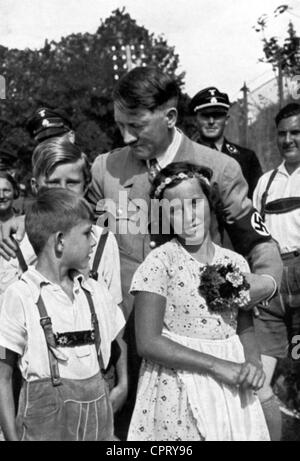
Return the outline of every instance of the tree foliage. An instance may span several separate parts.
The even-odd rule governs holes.
[[[37,50],[26,49],[24,50],[10,49],[0,46],[0,74],[6,78],[6,99],[1,101],[0,110],[0,142],[20,153],[29,164],[30,154],[34,146],[25,128],[25,122],[32,112],[39,106],[59,107],[65,110],[69,116],[75,129],[77,141],[92,160],[95,156],[123,143],[113,120],[113,109],[111,97],[113,87],[116,81],[116,74],[119,78],[128,69],[124,67],[124,46],[130,49],[132,65],[152,65],[160,67],[163,71],[175,77],[181,87],[184,82],[184,73],[178,73],[179,57],[174,48],[170,47],[163,36],[156,37],[145,28],[137,24],[124,9],[116,9],[106,21],[101,21],[96,33],[72,34],[57,41],[45,41],[44,48]],[[118,64],[118,72],[113,68]]]

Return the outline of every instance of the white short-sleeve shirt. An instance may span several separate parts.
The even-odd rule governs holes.
[[[33,267],[29,267],[28,271],[22,275],[20,280],[13,283],[5,292],[0,317],[0,347],[9,349],[20,355],[19,365],[24,379],[28,381],[50,377],[50,372],[47,347],[43,330],[40,324],[40,316],[36,305],[40,291],[48,314],[51,318],[54,333],[60,333],[85,330],[92,330],[90,306],[79,282],[91,293],[98,319],[101,339],[101,351],[105,368],[109,361],[111,343],[125,324],[124,317],[121,310],[112,298],[103,282],[90,279],[84,280],[82,275],[75,277],[73,291],[74,297],[73,302],[60,286],[49,281]],[[58,347],[59,361],[59,371],[62,378],[75,379],[86,379],[96,374],[99,369],[95,344],[76,347]],[[39,287],[43,281],[43,288]]]
[[[300,249],[300,210],[299,208],[289,212],[280,214],[265,214],[265,221],[270,232],[272,236],[279,244],[281,253],[285,253]],[[300,167],[295,170],[292,174],[288,173],[285,167],[285,163],[283,161],[278,168],[278,171],[274,178],[269,189],[266,204],[277,199],[281,199],[291,197],[300,197]],[[255,208],[261,212],[261,204],[263,193],[265,192],[268,182],[273,170],[264,174],[259,180],[253,195],[253,203]]]

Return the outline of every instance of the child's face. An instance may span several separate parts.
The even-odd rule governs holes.
[[[12,185],[8,180],[4,178],[0,178],[0,215],[8,212],[12,209],[14,198],[14,190]]]
[[[64,263],[67,264],[68,268],[77,270],[80,272],[84,273],[88,270],[89,264],[89,258],[91,254],[96,243],[92,231],[92,224],[88,221],[81,221],[75,226],[67,233],[63,237],[63,253]]]
[[[82,160],[78,160],[77,162],[73,163],[69,163],[59,164],[48,177],[44,176],[41,176],[33,180],[33,189],[37,190],[40,187],[45,186],[51,188],[55,187],[59,187],[64,188],[70,190],[79,195],[83,196],[85,191],[85,180],[83,172],[83,165]]]
[[[176,186],[170,189],[166,189],[163,198],[166,202],[163,205],[164,214],[169,221],[176,235],[188,245],[201,245],[209,231],[210,225],[210,212],[208,200],[204,194],[197,178],[193,178],[184,180]]]

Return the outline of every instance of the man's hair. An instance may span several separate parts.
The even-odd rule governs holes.
[[[288,118],[293,116],[300,115],[300,104],[296,103],[292,103],[288,104],[279,111],[275,118],[276,127],[277,126],[278,126],[281,120],[284,119]]]
[[[53,137],[41,142],[34,150],[32,158],[32,164],[33,176],[36,178],[43,176],[48,177],[58,165],[69,163],[75,163],[80,160],[82,160],[82,170],[86,187],[91,182],[91,168],[87,157],[78,146],[72,143],[67,139],[63,137]]]
[[[154,111],[169,102],[177,106],[179,95],[179,88],[175,80],[157,68],[149,67],[136,67],[120,79],[115,88],[113,94],[113,99],[116,104],[123,108],[131,110],[144,109]]]
[[[30,242],[37,256],[42,252],[50,236],[60,231],[66,233],[82,221],[87,220],[92,222],[93,216],[92,211],[86,200],[69,190],[62,188],[44,188],[40,189],[36,197],[32,199],[28,206],[25,218],[25,228]]]

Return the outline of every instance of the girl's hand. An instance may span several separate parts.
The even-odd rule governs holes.
[[[250,388],[257,391],[262,388],[265,380],[265,374],[261,362],[252,362],[247,360],[242,364],[241,375],[240,373],[241,384],[242,388]]]

